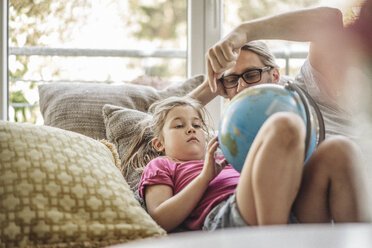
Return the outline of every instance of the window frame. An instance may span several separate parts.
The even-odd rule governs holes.
[[[1,43],[0,54],[0,120],[8,120],[9,118],[8,110],[9,106],[9,86],[8,63],[8,14],[9,0],[2,0],[0,6],[0,11],[1,15],[0,22],[0,39]]]
[[[187,64],[188,77],[190,77],[198,74],[202,74],[206,75],[205,55],[209,48],[222,38],[223,14],[223,0],[188,0],[188,33]],[[217,97],[209,103],[208,103],[206,107],[211,116],[210,125],[217,131],[221,112],[223,108],[223,101],[222,97]]]

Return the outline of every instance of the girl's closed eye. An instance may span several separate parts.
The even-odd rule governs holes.
[[[180,129],[183,128],[184,124],[179,118],[178,118],[174,119],[174,120],[170,122],[170,128]]]
[[[199,118],[194,118],[193,123],[192,121],[192,126],[197,129],[202,128],[202,126],[201,122]]]

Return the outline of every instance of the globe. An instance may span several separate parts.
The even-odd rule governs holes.
[[[235,96],[231,101],[225,110],[220,121],[218,135],[220,148],[227,161],[238,171],[241,171],[250,148],[258,132],[262,125],[272,114],[283,111],[298,114],[304,121],[307,126],[307,119],[304,105],[298,93],[283,86],[275,84],[263,84],[261,85],[253,86],[246,89]],[[314,111],[311,111],[310,119],[311,125],[310,139],[305,160],[305,164],[317,146],[317,142],[318,128],[316,124]]]

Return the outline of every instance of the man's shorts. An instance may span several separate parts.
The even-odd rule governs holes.
[[[212,209],[206,217],[205,222],[204,220],[203,230],[208,231],[212,231],[218,229],[232,227],[240,227],[249,226],[244,220],[241,215],[239,211],[237,206],[235,193],[225,200],[220,203]],[[288,222],[290,224],[300,223],[291,211],[291,213]]]

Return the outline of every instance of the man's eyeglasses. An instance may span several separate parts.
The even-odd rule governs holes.
[[[225,89],[229,89],[234,88],[238,86],[238,80],[242,77],[245,83],[249,84],[253,84],[258,82],[261,80],[262,72],[270,70],[273,67],[269,66],[266,66],[260,69],[249,69],[241,74],[233,74],[223,77],[222,77],[218,80],[224,85]]]

